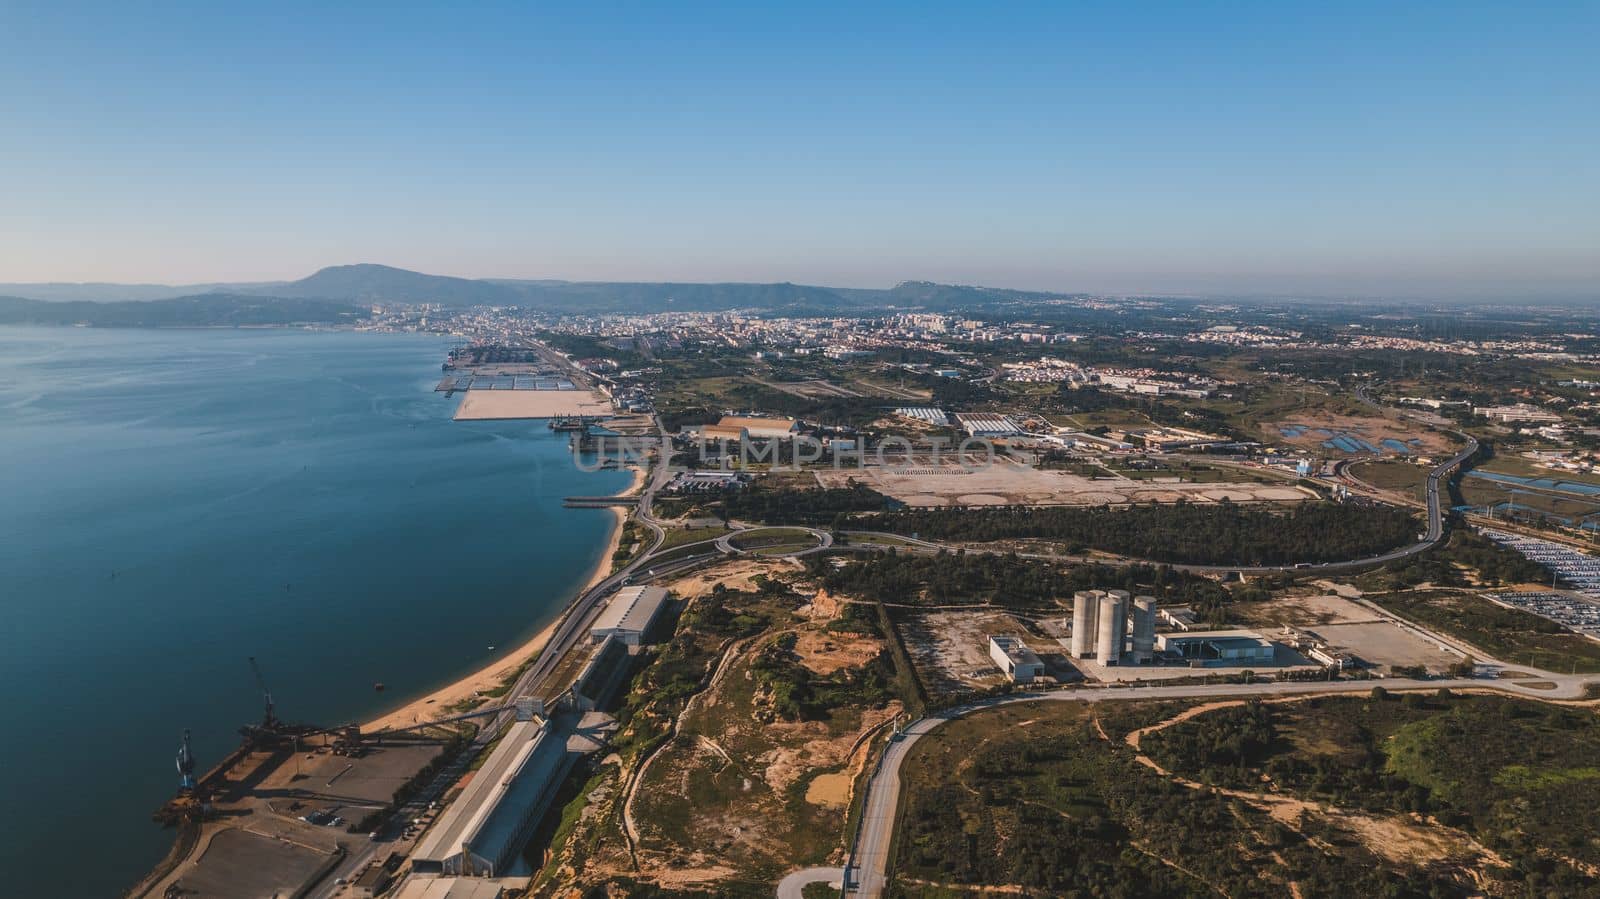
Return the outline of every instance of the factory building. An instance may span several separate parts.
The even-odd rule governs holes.
[[[772,418],[748,416],[725,416],[716,424],[703,426],[700,430],[700,437],[705,440],[723,440],[738,441],[743,438],[757,440],[785,440],[793,438],[800,431],[800,422],[791,418]]]
[[[1243,629],[1180,634],[1166,634],[1157,636],[1157,647],[1161,652],[1178,656],[1189,661],[1191,665],[1237,665],[1257,663],[1271,664],[1276,660],[1276,650],[1272,643],[1256,633]]]
[[[1005,672],[1011,681],[1021,684],[1030,683],[1044,674],[1044,666],[1039,657],[1019,639],[1008,636],[989,636],[989,651],[991,658],[1000,669]]]
[[[974,437],[1003,437],[1022,433],[1022,429],[1010,416],[988,413],[978,413],[966,414],[957,414],[958,421],[967,434]]]
[[[1127,606],[1129,595],[1126,590],[1107,591],[1100,596],[1096,634],[1096,657],[1100,664],[1108,666],[1118,664],[1123,653],[1127,626]]]
[[[549,730],[538,721],[518,720],[510,727],[482,767],[424,837],[411,857],[413,872],[463,876],[499,876],[509,872],[518,858],[519,850],[556,795],[556,789],[571,766],[564,739],[548,738]]]
[[[670,594],[663,588],[652,586],[633,586],[622,588],[612,597],[590,628],[592,641],[597,644],[609,638],[613,638],[628,646],[639,646]]]
[[[1194,629],[1198,622],[1198,617],[1189,606],[1173,606],[1158,610],[1158,614],[1162,620],[1174,628],[1181,631],[1189,631]]]
[[[409,880],[395,895],[394,899],[501,899],[505,893],[505,887],[497,882],[488,880],[446,877],[424,879],[420,878]]]

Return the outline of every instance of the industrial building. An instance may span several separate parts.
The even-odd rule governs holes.
[[[716,424],[703,426],[700,432],[702,439],[738,441],[742,438],[758,440],[781,440],[793,438],[800,430],[799,421],[791,418],[773,418],[746,416],[723,416]]]
[[[1234,665],[1256,663],[1272,664],[1276,657],[1276,650],[1273,644],[1255,632],[1244,630],[1224,630],[1179,634],[1165,634],[1157,636],[1157,647],[1160,651],[1189,661],[1191,665],[1200,664]]]
[[[986,413],[963,414],[957,414],[960,425],[967,434],[974,437],[1000,437],[1021,434],[1023,429],[1009,416]]]
[[[505,886],[490,880],[447,877],[409,880],[395,895],[394,899],[501,899],[505,894]]]
[[[597,644],[612,637],[628,646],[639,646],[670,594],[664,588],[652,586],[633,586],[620,589],[610,600],[590,628],[592,641]]]
[[[1198,617],[1190,606],[1174,606],[1160,609],[1158,613],[1161,619],[1174,628],[1181,631],[1189,631],[1195,628],[1198,622]]]
[[[571,762],[564,739],[549,736],[549,728],[535,720],[519,720],[513,723],[483,766],[422,839],[412,857],[413,872],[486,877],[503,876],[510,872],[528,835],[549,806]]]
[[[1015,637],[1005,636],[989,636],[989,652],[996,665],[1007,674],[1011,681],[1021,684],[1029,683],[1044,674],[1044,665],[1036,653]]]

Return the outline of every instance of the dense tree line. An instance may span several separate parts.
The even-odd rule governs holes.
[[[852,483],[847,487],[798,489],[771,489],[755,485],[745,490],[728,495],[723,502],[727,517],[738,520],[780,524],[829,525],[841,514],[876,511],[888,508],[891,502],[888,497],[864,485]]]
[[[1074,591],[1092,589],[1122,589],[1156,596],[1164,602],[1189,604],[1211,618],[1232,598],[1227,589],[1214,581],[1159,566],[1058,565],[1011,555],[946,552],[930,555],[903,553],[892,550],[833,569],[821,555],[807,560],[828,589],[876,601],[896,603],[960,604],[989,602],[1008,607],[1036,607],[1071,597]]]
[[[1347,560],[1380,553],[1414,541],[1419,526],[1410,513],[1396,508],[1312,503],[1302,504],[1289,511],[1241,507],[1225,502],[1210,507],[1178,503],[1121,509],[1062,507],[1012,507],[969,509],[907,509],[873,517],[870,524],[879,529],[934,540],[986,541],[1033,538],[1064,542],[1071,553],[1092,549],[1169,563],[1236,565],[1274,565]]]
[[[1472,531],[1459,527],[1453,530],[1449,540],[1408,559],[1392,563],[1369,577],[1374,585],[1389,589],[1406,588],[1426,583],[1442,586],[1469,586],[1461,567],[1476,571],[1482,584],[1495,585],[1536,582],[1548,579],[1549,574],[1543,567],[1520,554]]]

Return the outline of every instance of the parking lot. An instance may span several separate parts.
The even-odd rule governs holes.
[[[1600,604],[1574,595],[1556,592],[1515,592],[1511,593],[1484,593],[1479,595],[1493,602],[1540,616],[1591,638],[1600,639]]]
[[[1484,534],[1504,546],[1511,548],[1548,569],[1555,575],[1560,585],[1567,586],[1589,598],[1600,600],[1600,557],[1589,555],[1562,544],[1501,531],[1485,530]]]

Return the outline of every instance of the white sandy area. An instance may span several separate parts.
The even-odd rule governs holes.
[[[453,417],[457,420],[491,420],[553,418],[571,416],[606,416],[612,414],[612,405],[592,391],[584,390],[467,390]]]
[[[559,616],[526,642],[465,677],[410,702],[362,725],[365,732],[410,726],[446,716],[448,708],[482,692],[498,687],[524,663],[536,657],[549,641],[559,621]],[[621,508],[612,508],[614,520],[607,548],[598,561],[589,579],[576,595],[585,592],[607,578],[611,572],[612,558],[620,544],[623,523],[629,513]],[[647,476],[641,468],[633,468],[633,482],[619,495],[629,495],[639,492]]]

